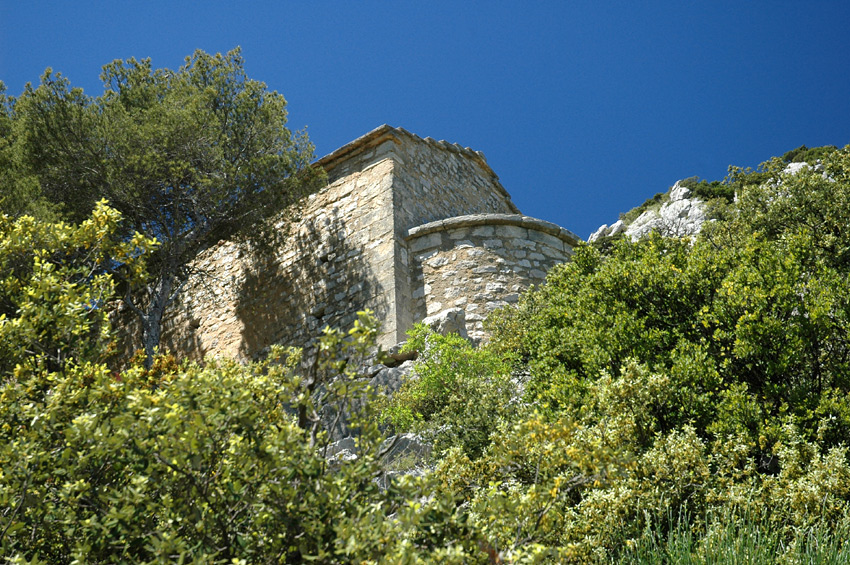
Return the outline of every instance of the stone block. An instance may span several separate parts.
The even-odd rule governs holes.
[[[439,334],[444,335],[451,333],[455,333],[463,337],[467,337],[466,326],[466,319],[464,310],[456,307],[439,312],[438,314],[429,316],[423,319],[423,323]]]
[[[439,247],[443,241],[440,233],[432,233],[417,238],[411,241],[409,249],[413,253],[417,253],[427,249]]]
[[[495,265],[485,265],[472,269],[472,273],[478,274],[491,273],[495,273],[499,270]]]
[[[496,235],[504,239],[528,239],[528,230],[519,226],[507,225],[496,226]]]
[[[448,264],[449,260],[444,256],[437,255],[427,261],[428,266],[434,268],[438,268]]]
[[[482,237],[492,237],[495,232],[495,228],[492,226],[478,226],[471,229],[471,236]]]
[[[554,236],[544,232],[533,230],[529,230],[529,240],[545,244],[557,249],[559,248],[564,249],[564,242],[560,239]]]
[[[442,304],[439,302],[431,302],[426,305],[426,312],[428,316],[432,316],[432,315],[436,314],[442,310]]]

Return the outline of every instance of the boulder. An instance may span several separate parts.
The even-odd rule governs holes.
[[[399,389],[402,383],[406,380],[413,369],[414,363],[411,359],[396,367],[385,367],[381,369],[371,378],[370,383],[373,389],[381,391],[389,397]]]
[[[622,219],[618,221],[611,225],[608,231],[607,236],[615,236],[624,231],[626,228],[625,224]]]
[[[588,237],[587,242],[593,242],[597,240],[602,237],[606,236],[608,233],[608,224],[603,224],[595,231]]]
[[[391,437],[384,441],[381,447],[384,462],[388,464],[404,459],[411,464],[422,461],[430,455],[432,445],[416,434],[410,433],[406,433]]]
[[[456,333],[464,338],[468,338],[466,327],[466,320],[465,311],[460,308],[450,308],[423,319],[423,323],[428,326],[434,331],[442,335],[446,335],[450,333]]]
[[[670,201],[673,202],[681,201],[690,197],[691,191],[690,189],[682,185],[681,186],[681,180],[676,182],[670,190]]]
[[[783,171],[783,174],[790,175],[796,175],[801,171],[806,169],[810,169],[811,167],[808,163],[804,162],[794,162],[788,164]]]

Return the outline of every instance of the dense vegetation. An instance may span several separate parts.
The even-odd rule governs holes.
[[[43,199],[25,215],[7,190],[0,225],[0,554],[10,563],[582,563],[849,562],[850,552],[850,235],[850,147],[841,150],[801,148],[754,171],[732,170],[726,183],[691,183],[715,194],[719,212],[695,240],[651,236],[637,242],[618,240],[605,250],[579,246],[572,262],[553,269],[544,285],[489,319],[492,341],[482,348],[417,326],[405,347],[419,352],[414,376],[392,398],[378,397],[357,370],[372,361],[378,322],[366,312],[349,331],[327,328],[319,338],[316,362],[302,363],[300,351],[275,349],[265,361],[247,365],[211,360],[196,365],[167,355],[110,362],[116,354],[109,313],[128,285],[144,285],[156,278],[161,242],[128,226],[127,216],[102,201],[79,222],[60,222],[60,203]],[[46,178],[21,173],[14,105],[4,101],[0,115],[0,183],[38,192]],[[434,443],[430,460],[389,460],[394,434],[409,430]],[[337,453],[325,429],[327,409],[350,418],[358,454]],[[820,159],[824,169],[783,174],[788,159]]]
[[[39,218],[80,222],[90,214],[96,202],[105,199],[122,214],[123,221],[117,228],[125,239],[137,232],[160,242],[148,261],[149,276],[145,285],[130,285],[119,270],[111,274],[122,286],[121,297],[140,325],[149,368],[160,340],[162,315],[191,273],[196,256],[220,240],[247,234],[241,229],[247,219],[258,227],[248,236],[263,242],[280,230],[260,229],[272,224],[263,220],[280,215],[284,207],[318,186],[321,177],[308,166],[313,150],[305,135],[293,135],[286,127],[286,102],[282,95],[247,77],[238,48],[224,55],[195,51],[178,70],[152,68],[151,60],[116,60],[102,68],[103,94],[94,97],[71,85],[66,77],[47,68],[36,88],[29,84],[18,98],[4,96],[0,85],[0,202],[9,215],[31,214]]]
[[[554,268],[543,287],[525,295],[518,306],[490,319],[494,336],[476,368],[474,356],[450,354],[461,346],[435,335],[420,365],[420,378],[404,387],[387,413],[401,426],[420,430],[437,438],[441,456],[436,472],[445,488],[464,502],[479,533],[510,562],[537,558],[559,562],[630,559],[666,552],[710,562],[739,543],[745,549],[761,538],[769,547],[759,547],[763,562],[794,561],[803,551],[847,560],[850,548],[841,545],[850,525],[850,287],[846,284],[850,273],[850,149],[823,154],[825,173],[809,169],[793,176],[781,174],[786,162],[776,158],[757,172],[740,172],[736,180],[738,203],[728,203],[724,219],[709,224],[695,241],[652,236],[636,243],[620,239],[606,256],[592,247],[579,248],[571,263]],[[513,363],[514,381],[483,367],[496,361]],[[515,404],[489,401],[510,387]],[[487,434],[475,435],[464,427],[479,420]],[[483,408],[491,418],[476,415]]]

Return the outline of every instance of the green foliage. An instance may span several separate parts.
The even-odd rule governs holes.
[[[719,199],[730,203],[734,198],[735,190],[735,186],[732,182],[702,180],[695,176],[680,181],[680,185],[690,189],[693,196],[697,197],[704,201],[709,201]]]
[[[431,487],[427,479],[389,479],[383,469],[384,442],[374,412],[373,394],[355,368],[373,349],[379,323],[365,312],[348,332],[327,329],[318,341],[318,353],[310,371],[302,372],[299,352],[277,350],[263,363],[247,365],[209,360],[203,365],[181,365],[171,356],[159,356],[145,369],[140,358],[122,373],[114,372],[98,362],[109,352],[107,309],[115,286],[102,263],[111,261],[129,277],[143,277],[144,259],[155,243],[138,235],[126,243],[115,238],[120,214],[100,203],[90,219],[77,226],[41,222],[29,217],[0,219],[3,315],[0,321],[0,509],[0,554],[14,563],[234,563],[362,562],[367,563],[475,563],[483,557],[463,511],[447,496],[422,498]],[[318,414],[330,405],[346,411],[356,432],[357,457],[348,461],[331,456],[327,430]]]
[[[821,523],[809,530],[794,532],[790,538],[766,525],[760,517],[747,515],[741,516],[731,512],[723,512],[711,516],[704,532],[693,532],[687,527],[687,516],[672,517],[665,523],[650,525],[636,538],[626,540],[626,549],[616,562],[627,564],[678,564],[747,563],[758,565],[809,563],[840,564],[850,560],[850,548],[846,523],[836,524]]]
[[[20,129],[16,127],[15,98],[6,95],[6,86],[0,80],[0,213],[18,217],[25,214],[54,222],[60,218],[56,206],[50,203],[41,195],[37,179],[23,166],[19,140]]]
[[[690,189],[693,196],[698,198],[709,204],[709,218],[723,218],[722,212],[716,209],[718,205],[732,203],[737,195],[744,191],[746,187],[761,186],[776,175],[777,171],[782,170],[785,164],[793,162],[806,162],[812,165],[827,158],[838,150],[835,146],[808,148],[804,145],[796,149],[787,152],[781,157],[764,163],[756,170],[731,166],[725,179],[710,181],[694,176],[681,180],[680,185]],[[657,193],[639,206],[619,216],[626,224],[630,224],[646,210],[659,208],[667,200],[667,193]]]
[[[221,239],[240,236],[264,242],[277,231],[266,221],[321,183],[321,175],[309,167],[313,149],[305,135],[293,135],[286,127],[286,102],[280,94],[268,90],[264,83],[247,78],[238,48],[222,56],[196,51],[179,70],[153,69],[150,60],[117,60],[103,67],[104,94],[95,98],[72,86],[66,77],[47,68],[38,87],[28,85],[20,98],[3,106],[10,109],[0,114],[0,130],[9,129],[3,140],[11,143],[17,184],[25,183],[26,192],[61,208],[62,215],[75,222],[87,217],[96,202],[104,198],[123,215],[122,235],[128,238],[136,231],[161,242],[150,262],[150,283],[122,297],[141,322],[146,353],[150,360],[159,342],[163,312],[191,271],[190,265],[197,255]],[[6,188],[4,198],[11,199],[12,188]],[[243,230],[247,222],[255,229]]]
[[[850,304],[847,217],[850,188],[850,152],[850,148],[824,156],[825,176],[811,170],[787,176],[779,159],[765,164],[758,173],[731,170],[739,201],[695,241],[652,236],[637,242],[617,241],[606,256],[589,246],[578,248],[571,263],[551,270],[545,286],[523,296],[517,309],[507,309],[489,323],[494,333],[491,348],[519,353],[517,371],[531,374],[516,418],[500,421],[492,443],[477,458],[458,450],[449,452],[438,468],[446,489],[467,500],[474,525],[507,562],[542,560],[583,563],[625,558],[648,542],[685,545],[697,563],[734,550],[735,544],[749,544],[748,535],[767,536],[762,559],[792,561],[811,534],[829,540],[850,518],[850,462],[847,428],[850,393]],[[759,518],[724,533],[715,517],[731,513]],[[831,556],[847,550],[833,544]]]
[[[809,148],[805,145],[801,146],[782,155],[781,160],[786,163],[799,162],[806,162],[812,165],[829,154],[837,150],[837,147],[831,145],[811,148]]]
[[[156,242],[122,228],[120,213],[102,204],[78,227],[21,216],[0,218],[0,528],[0,551],[13,562],[256,563],[486,563],[713,562],[741,557],[766,562],[845,561],[850,512],[850,243],[850,148],[819,154],[824,170],[787,175],[779,158],[754,171],[732,168],[723,184],[686,179],[693,190],[712,196],[723,214],[694,240],[651,237],[613,242],[607,252],[580,245],[570,263],[551,270],[545,284],[489,320],[491,344],[476,349],[465,340],[414,327],[407,348],[420,352],[413,377],[377,412],[378,403],[359,369],[372,358],[379,322],[364,312],[349,331],[325,329],[314,355],[276,348],[265,362],[246,365],[208,359],[204,365],[179,364],[172,356],[149,357],[116,374],[100,363],[109,352],[108,306],[117,286],[114,277],[138,284]],[[113,88],[97,107],[129,119],[153,109],[167,77],[139,62],[109,66]],[[434,470],[419,477],[388,472],[383,458],[391,447],[379,423],[398,431],[413,430],[435,442]],[[46,95],[43,89],[22,106],[3,100],[0,158],[14,170],[23,163],[16,111]],[[223,60],[198,57],[188,75],[226,89],[234,85]],[[82,126],[98,117],[80,91],[63,90],[70,123]],[[356,457],[336,456],[328,433],[344,416],[356,438]],[[141,151],[136,172],[148,170],[156,158]],[[165,115],[182,116],[183,108],[158,108]],[[60,182],[43,169],[41,183]],[[45,82],[38,89],[65,88]]]
[[[410,332],[404,351],[420,351],[413,375],[393,396],[384,410],[383,421],[391,423],[397,431],[431,431],[427,434],[435,443],[435,450],[439,453],[453,446],[460,446],[465,453],[476,457],[489,443],[491,434],[500,418],[510,418],[517,408],[512,399],[517,394],[518,384],[511,380],[510,363],[485,347],[477,348],[456,334],[442,335],[436,333],[419,323]]]
[[[121,241],[117,233],[121,218],[119,213],[100,202],[89,219],[76,226],[63,223],[40,222],[29,216],[13,219],[8,216],[0,216],[0,373],[5,374],[14,369],[29,370],[44,366],[52,370],[61,370],[69,360],[101,360],[108,356],[111,339],[108,311],[115,285],[112,277],[107,271],[120,270],[127,280],[143,280],[146,259],[157,245],[154,241],[137,234],[127,241]]]
[[[627,224],[631,223],[647,210],[660,208],[662,204],[668,200],[668,194],[659,192],[645,201],[639,206],[626,213],[621,215],[620,219],[624,221]]]
[[[32,562],[249,563],[355,562],[372,563],[476,562],[482,555],[456,506],[445,496],[418,502],[426,485],[412,479],[393,480],[385,490],[375,480],[383,474],[380,462],[382,441],[368,402],[360,405],[357,459],[341,460],[326,455],[326,431],[301,427],[293,410],[317,400],[304,393],[304,378],[276,360],[247,366],[226,362],[179,366],[168,360],[149,371],[137,365],[117,375],[96,364],[70,365],[62,374],[39,370],[19,379],[3,381],[0,393],[0,506],[7,509],[0,518],[0,546],[3,554]],[[375,320],[364,315],[348,334],[329,330],[320,340],[324,366],[341,369],[350,350],[364,350],[373,346]],[[355,374],[345,371],[338,380],[350,381]]]

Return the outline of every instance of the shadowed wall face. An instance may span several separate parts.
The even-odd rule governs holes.
[[[306,199],[297,219],[287,225],[281,224],[284,242],[279,248],[262,250],[224,241],[198,259],[197,267],[204,275],[190,280],[171,312],[165,334],[166,346],[195,357],[211,354],[248,360],[264,353],[271,344],[304,346],[326,326],[343,327],[350,324],[359,310],[370,307],[382,320],[391,308],[389,297],[395,283],[393,277],[394,244],[391,199],[393,161],[373,154],[372,162],[364,162],[361,170],[338,179],[321,192]],[[385,333],[394,332],[395,328],[384,328]]]

